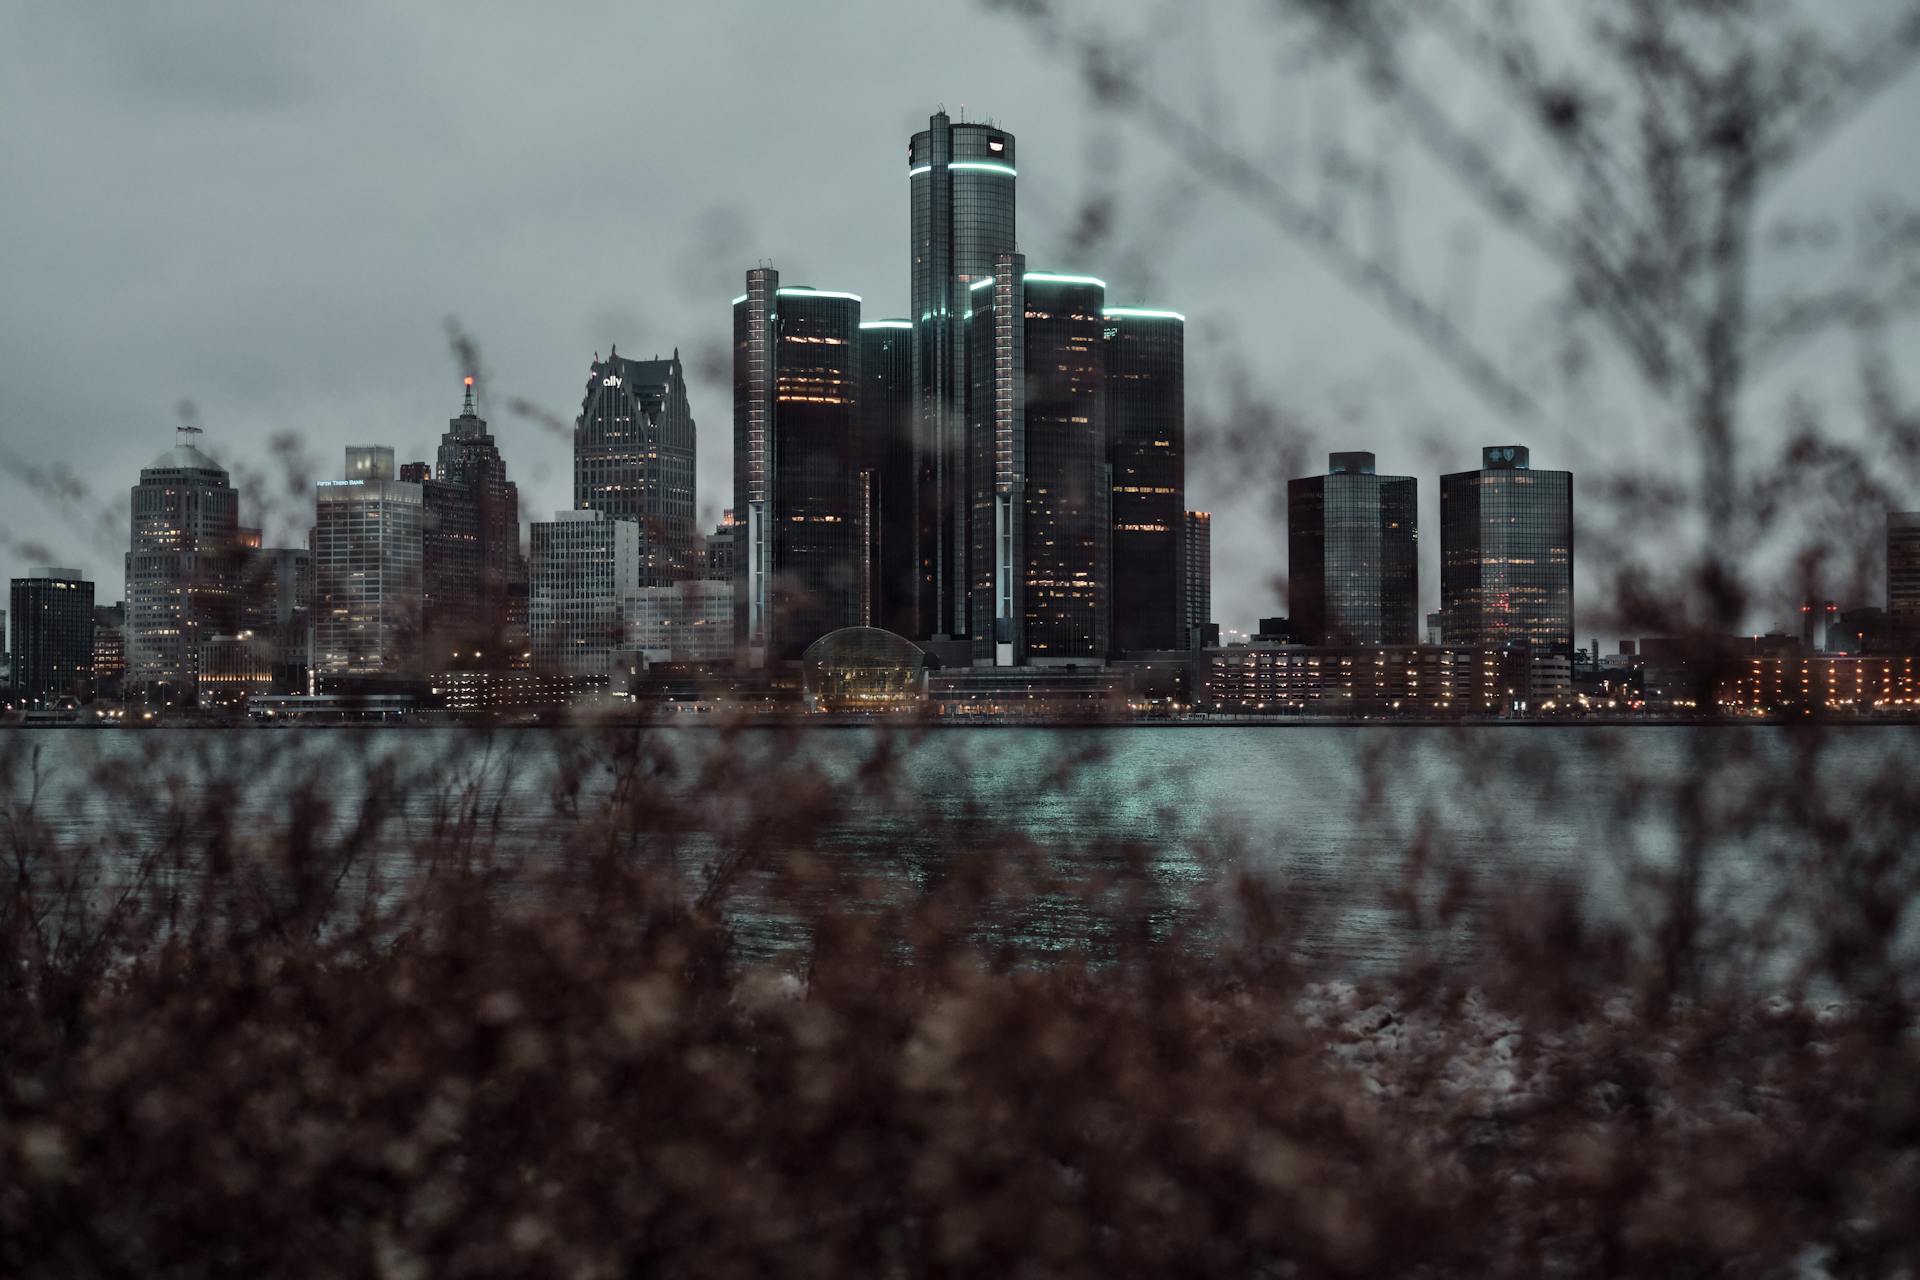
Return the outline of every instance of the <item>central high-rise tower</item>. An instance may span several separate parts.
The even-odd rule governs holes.
[[[911,317],[914,325],[915,479],[916,638],[960,638],[967,634],[969,492],[967,483],[966,332],[970,285],[993,278],[997,257],[1015,252],[1015,138],[1010,132],[987,123],[953,122],[939,111],[910,142],[908,157],[911,192]]]

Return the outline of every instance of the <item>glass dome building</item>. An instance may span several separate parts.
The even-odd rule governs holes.
[[[925,700],[927,684],[927,655],[916,645],[892,632],[870,627],[850,627],[831,632],[809,645],[803,656],[805,700],[809,709],[828,712],[900,710],[919,706]]]

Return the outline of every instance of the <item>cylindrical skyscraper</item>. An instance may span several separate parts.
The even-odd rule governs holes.
[[[911,299],[914,336],[915,438],[917,610],[915,638],[959,638],[967,633],[969,495],[967,489],[965,330],[970,284],[993,276],[996,258],[1015,251],[1015,136],[986,122],[954,123],[941,111],[911,141],[908,155],[911,190]]]

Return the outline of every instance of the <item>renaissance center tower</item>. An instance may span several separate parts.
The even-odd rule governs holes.
[[[1015,252],[1015,137],[991,123],[951,121],[944,111],[932,115],[927,129],[912,136],[908,156],[911,197],[911,313],[913,332],[915,531],[915,639],[960,638],[968,635],[968,573],[970,495],[967,474],[967,322],[972,284],[994,278],[996,258]]]

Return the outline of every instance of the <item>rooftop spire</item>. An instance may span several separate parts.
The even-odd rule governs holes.
[[[203,433],[201,428],[195,426],[182,424],[176,427],[176,446],[195,446],[195,437]]]
[[[475,378],[471,375],[467,375],[464,380],[465,388],[461,417],[476,417],[477,413],[474,400],[474,386]]]

